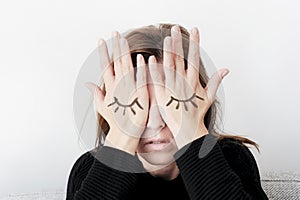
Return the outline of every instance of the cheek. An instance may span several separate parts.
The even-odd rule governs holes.
[[[136,150],[137,153],[141,153],[142,151],[142,146],[140,141]]]

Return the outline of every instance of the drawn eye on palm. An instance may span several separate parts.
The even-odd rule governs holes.
[[[123,115],[125,115],[125,111],[127,107],[128,108],[129,107],[133,114],[136,115],[136,113],[134,109],[133,108],[134,104],[136,104],[142,111],[143,109],[143,108],[138,101],[138,97],[137,97],[132,101],[133,102],[127,105],[120,103],[117,97],[114,97],[114,102],[111,103],[106,106],[109,107],[115,104],[117,104],[117,106],[114,110],[114,112],[117,112],[119,108],[119,107],[123,107]]]
[[[203,101],[204,101],[204,98],[203,98],[199,96],[194,93],[190,98],[183,100],[178,99],[172,96],[170,97],[171,99],[167,102],[166,106],[168,107],[173,101],[177,101],[176,109],[178,110],[180,103],[181,102],[182,102],[186,111],[188,111],[187,101],[188,102],[189,102],[196,108],[198,108],[198,105],[193,101],[195,97],[196,98],[197,98]]]

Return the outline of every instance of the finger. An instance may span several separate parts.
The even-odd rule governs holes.
[[[199,40],[199,32],[197,28],[195,27],[191,30],[190,37],[189,48],[188,57],[187,80],[191,83],[192,87],[195,87],[199,81],[199,65],[200,59]]]
[[[146,66],[145,61],[142,55],[140,54],[138,54],[137,57],[137,80],[136,85],[137,89],[141,88],[145,86],[146,86]]]
[[[150,56],[148,61],[150,74],[151,78],[154,83],[162,86],[163,84],[162,74],[159,71],[158,67],[159,67],[157,62],[155,56],[151,55],[153,56]]]
[[[212,102],[215,100],[216,93],[222,80],[229,72],[229,70],[225,68],[214,73],[208,82],[205,88],[206,91],[208,96],[209,101]]]
[[[112,83],[114,79],[112,63],[111,63],[108,52],[106,43],[103,39],[99,39],[98,44],[98,52],[100,59],[100,66],[102,70],[103,68],[102,74],[104,81],[105,85],[108,86]]]
[[[168,36],[164,39],[164,44],[163,61],[163,65],[165,76],[165,84],[169,87],[173,85],[174,85],[175,81],[175,68],[171,50],[172,50],[172,38]]]
[[[164,83],[162,75],[159,71],[158,67],[159,67],[157,62],[155,56],[150,56],[148,61],[150,74],[152,81],[154,85],[155,90],[157,94],[164,88]]]
[[[102,90],[95,84],[91,82],[86,82],[85,85],[90,91],[93,95],[93,100],[98,112],[101,114],[102,113],[102,109],[104,98],[104,94]]]
[[[128,43],[126,39],[122,37],[123,38],[120,38],[121,55],[122,69],[123,75],[129,76],[128,75],[134,79],[133,66],[132,62],[131,55]]]
[[[185,74],[184,63],[184,55],[182,45],[182,37],[180,29],[178,25],[176,25],[172,27],[171,31],[173,52],[175,60],[175,65],[176,73],[178,73],[178,75],[183,75]]]
[[[112,34],[112,44],[113,54],[114,70],[116,78],[116,79],[120,79],[122,76],[122,64],[120,54],[121,56],[120,49],[120,45],[119,41],[120,37],[119,33],[116,31],[115,30]]]

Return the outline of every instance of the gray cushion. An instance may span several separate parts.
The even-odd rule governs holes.
[[[268,172],[262,174],[261,183],[264,190],[269,198],[269,199],[280,200],[286,199],[291,200],[299,200],[300,198],[300,174],[299,174],[292,172]]]
[[[55,190],[57,191],[41,192],[31,193],[15,194],[11,194],[7,196],[0,198],[0,200],[62,200],[66,199],[65,196],[65,191],[63,190]]]

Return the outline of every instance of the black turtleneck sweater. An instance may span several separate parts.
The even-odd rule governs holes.
[[[133,156],[123,151],[110,147],[104,146],[97,152],[90,151],[85,153],[79,157],[73,166],[70,173],[67,188],[66,200],[97,200],[118,200],[137,199],[141,200],[148,199],[173,199],[184,200],[189,199],[193,200],[208,199],[212,200],[217,199],[239,199],[268,199],[261,186],[259,171],[255,159],[250,150],[239,141],[227,138],[217,141],[206,156],[199,158],[199,151],[203,142],[216,141],[216,137],[209,134],[204,141],[205,135],[180,149],[174,156],[177,165],[181,173],[174,180],[166,180],[152,176],[149,172],[141,173],[133,173],[137,168],[143,169],[142,165],[137,156]],[[133,169],[133,172],[124,172],[121,168]]]

